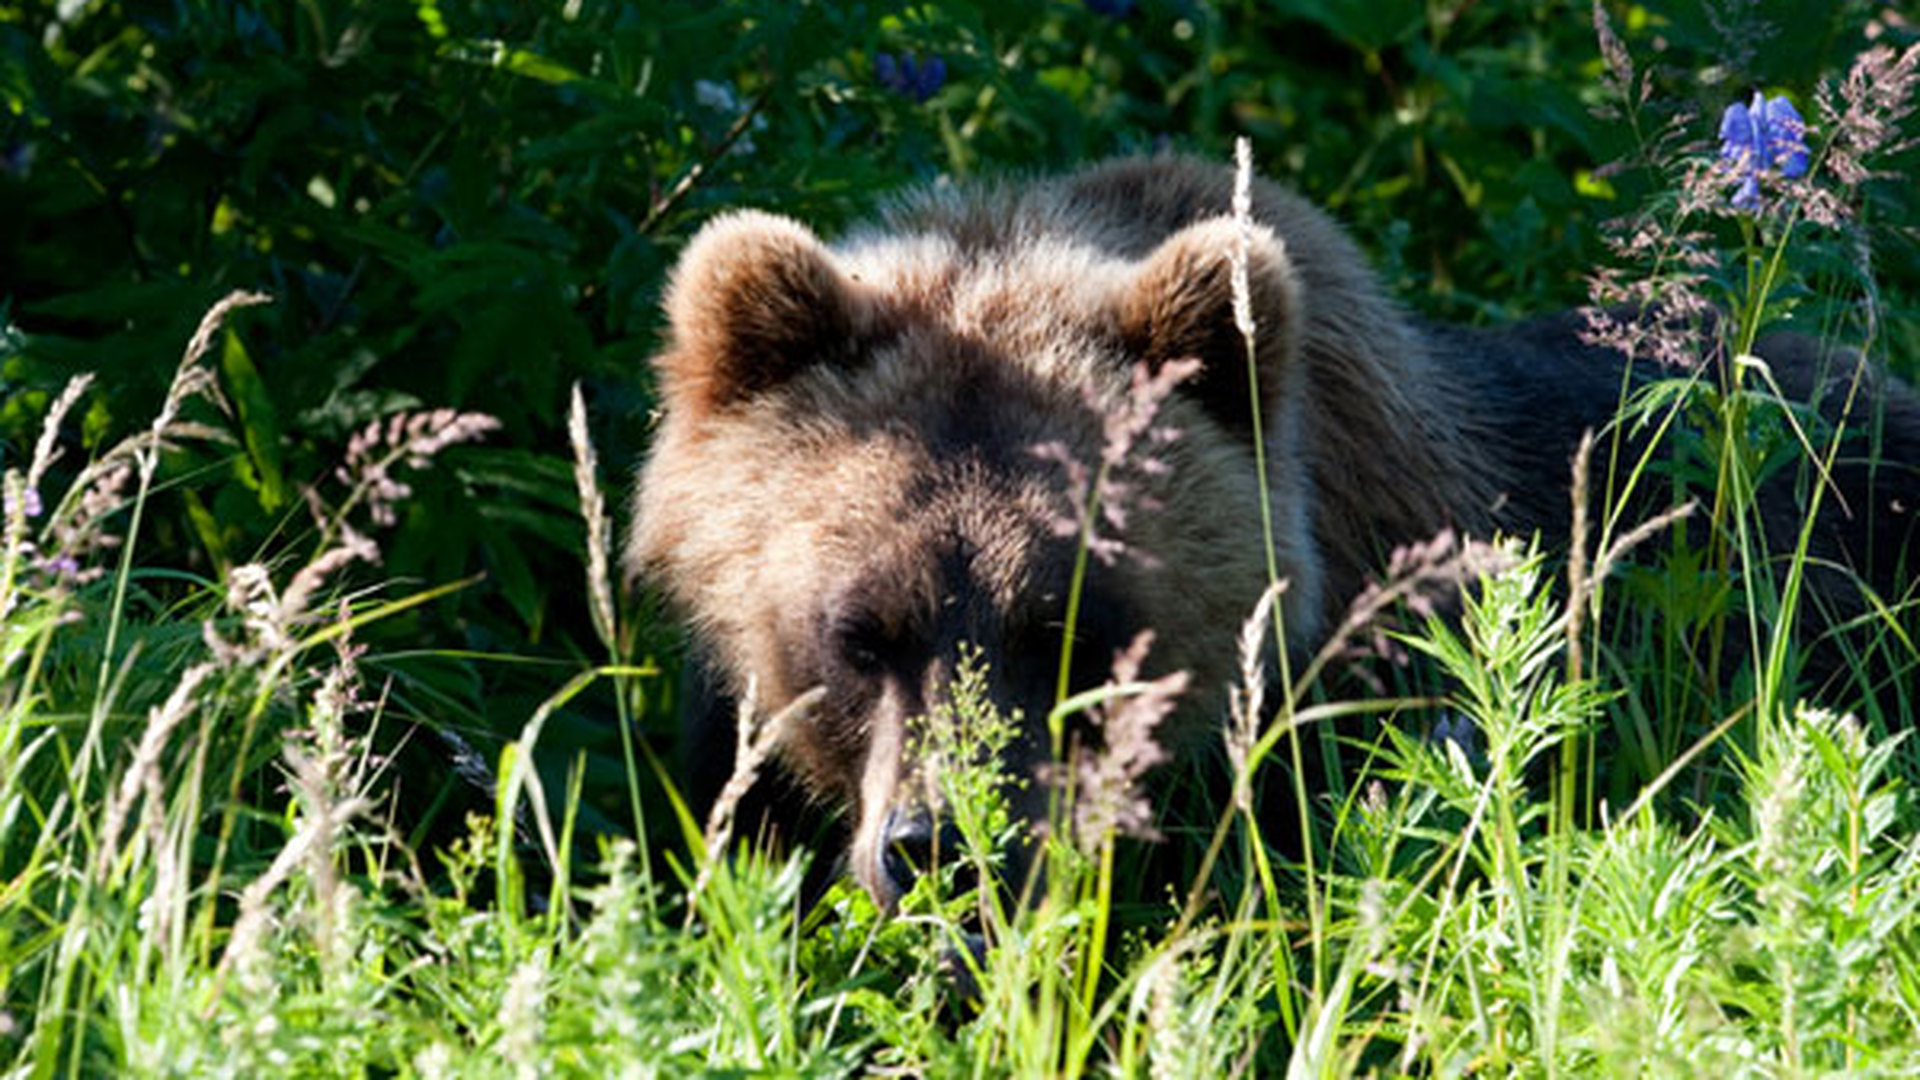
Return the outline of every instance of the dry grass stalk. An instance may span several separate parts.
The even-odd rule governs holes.
[[[499,420],[489,415],[442,409],[413,413],[402,412],[373,420],[349,439],[345,462],[335,470],[335,478],[350,490],[334,520],[343,523],[352,510],[364,502],[374,525],[385,527],[397,523],[397,506],[413,494],[410,486],[392,477],[391,468],[402,463],[413,470],[425,469],[435,455],[453,445],[475,441],[500,428]]]
[[[1253,230],[1251,188],[1252,164],[1250,139],[1238,137],[1235,144],[1235,172],[1231,211],[1236,230],[1235,244],[1229,254],[1235,325],[1251,350],[1257,329],[1252,308],[1249,264]]]
[[[1086,407],[1102,418],[1102,445],[1097,463],[1082,461],[1066,442],[1051,439],[1029,449],[1036,458],[1058,463],[1067,475],[1068,512],[1055,516],[1051,524],[1056,536],[1080,538],[1090,554],[1112,567],[1123,553],[1149,569],[1158,563],[1153,553],[1127,544],[1122,538],[1133,510],[1156,511],[1161,504],[1152,487],[1167,476],[1172,468],[1155,451],[1181,437],[1179,429],[1156,422],[1160,409],[1179,384],[1197,375],[1203,366],[1197,358],[1166,361],[1153,370],[1144,364],[1134,364],[1125,394],[1110,402],[1097,386],[1085,389]]]
[[[569,436],[574,456],[574,477],[587,530],[588,580],[591,614],[597,634],[609,650],[616,650],[615,615],[608,558],[610,527],[604,499],[597,478],[597,457],[589,435],[586,410],[580,387],[577,382],[572,389],[569,414]]]
[[[215,664],[204,662],[187,669],[164,703],[150,711],[148,722],[132,759],[107,810],[96,865],[96,875],[104,882],[118,858],[119,839],[134,801],[144,792],[147,800],[146,815],[150,827],[159,827],[158,817],[165,793],[160,760],[172,734],[192,711],[199,688],[217,669]],[[156,833],[154,837],[156,843],[162,838]]]
[[[3,540],[4,580],[0,580],[0,617],[12,611],[19,599],[15,586],[18,569],[39,554],[39,546],[30,537],[29,519],[41,517],[45,503],[39,489],[48,469],[61,455],[57,437],[66,416],[90,386],[94,377],[89,373],[73,376],[45,413],[29,466],[24,476],[17,470],[7,470],[4,477],[4,507]],[[43,545],[52,535],[61,554],[38,561],[38,568],[44,572],[79,566],[71,553],[66,550],[70,529],[50,527],[39,538]]]
[[[1618,539],[1603,552],[1597,561],[1588,584],[1589,590],[1601,583],[1610,575],[1616,564],[1632,550],[1648,539],[1690,516],[1698,509],[1698,502],[1690,502],[1662,513],[1640,524]]]
[[[754,683],[751,678],[740,702],[736,723],[737,743],[733,770],[708,816],[703,836],[705,857],[688,899],[688,917],[690,922],[697,903],[731,841],[738,806],[759,776],[761,770],[791,724],[799,722],[825,695],[826,687],[816,687],[802,694],[764,723],[758,721]]]
[[[1280,580],[1266,589],[1242,627],[1239,638],[1240,684],[1229,688],[1230,723],[1225,733],[1225,741],[1234,776],[1234,804],[1244,813],[1251,814],[1251,778],[1248,768],[1252,750],[1258,739],[1265,703],[1265,665],[1261,658],[1269,629],[1273,624],[1273,609],[1288,587],[1288,581]]]
[[[1402,603],[1416,616],[1429,617],[1438,612],[1440,602],[1453,600],[1465,584],[1498,574],[1513,565],[1517,557],[1511,545],[1501,545],[1456,535],[1452,530],[1443,530],[1425,542],[1406,545],[1393,551],[1381,581],[1369,585],[1352,601],[1344,617],[1295,684],[1296,696],[1309,686],[1332,660],[1364,651],[1355,641],[1371,630],[1368,647],[1375,655],[1396,655],[1383,627],[1383,617]]]
[[[1568,670],[1570,679],[1578,680],[1583,676],[1584,662],[1581,632],[1588,595],[1587,573],[1588,487],[1594,433],[1589,429],[1583,433],[1574,458],[1571,490],[1572,514],[1568,567],[1569,598],[1566,619]]]
[[[206,312],[191,339],[155,420],[145,434],[123,443],[139,460],[143,488],[149,483],[159,460],[158,450],[166,446],[174,436],[223,438],[224,434],[196,424],[183,424],[178,421],[180,411],[191,397],[203,396],[224,408],[212,370],[200,364],[211,349],[215,335],[233,311],[246,307],[271,303],[272,297],[265,293],[235,291],[226,295]],[[121,451],[120,446],[101,459],[103,465]]]
[[[1098,752],[1078,754],[1074,811],[1076,842],[1083,852],[1095,852],[1117,834],[1157,840],[1159,834],[1153,825],[1153,806],[1140,785],[1148,771],[1170,757],[1153,735],[1163,720],[1172,713],[1189,682],[1189,673],[1182,670],[1142,683],[1141,671],[1154,636],[1152,630],[1142,630],[1112,663],[1110,687],[1134,689],[1108,697],[1088,711],[1100,734],[1101,745]]]
[[[71,378],[46,413],[26,478],[26,488],[37,493],[37,489],[47,470],[59,457],[61,452],[57,444],[59,430],[67,414],[92,383],[94,376],[90,373],[82,373]]]
[[[335,802],[323,802],[310,808],[292,837],[263,874],[248,885],[241,894],[238,914],[226,949],[215,971],[222,976],[236,967],[243,968],[259,956],[261,944],[271,916],[269,901],[276,890],[291,878],[297,868],[315,858],[329,856],[335,838],[341,830],[370,807],[369,801],[357,796]],[[300,774],[296,762],[295,775]]]
[[[1569,677],[1576,680],[1583,677],[1584,654],[1581,631],[1598,589],[1621,559],[1646,540],[1690,516],[1697,508],[1698,503],[1690,501],[1647,520],[1616,539],[1590,565],[1587,558],[1589,522],[1589,482],[1593,435],[1589,431],[1584,433],[1574,459],[1571,491],[1572,505],[1572,527],[1568,566],[1569,597],[1565,620]]]
[[[294,575],[277,606],[275,617],[283,634],[288,632],[293,624],[307,614],[313,596],[329,577],[355,562],[380,563],[381,552],[375,543],[349,526],[342,524],[340,537],[335,545],[323,551]]]

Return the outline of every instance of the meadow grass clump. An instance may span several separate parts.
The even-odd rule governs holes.
[[[1351,793],[1324,793],[1333,834],[1324,906],[1302,951],[1339,960],[1327,992],[1316,981],[1293,1062],[1315,1075],[1392,1068],[1449,1074],[1465,1070],[1637,1074],[1728,1068],[1892,1074],[1915,1060],[1911,909],[1861,920],[1862,906],[1910,888],[1914,808],[1901,787],[1904,729],[1912,717],[1898,684],[1914,668],[1902,598],[1869,597],[1862,614],[1820,644],[1861,632],[1872,644],[1847,648],[1846,679],[1809,682],[1806,612],[1834,596],[1812,588],[1811,525],[1853,425],[1873,423],[1857,385],[1841,385],[1842,415],[1824,421],[1790,397],[1751,353],[1762,332],[1810,301],[1791,270],[1819,229],[1859,242],[1834,192],[1808,186],[1848,137],[1831,125],[1810,154],[1793,107],[1761,99],[1729,111],[1719,162],[1688,170],[1679,197],[1623,235],[1622,255],[1652,260],[1630,291],[1605,274],[1594,339],[1645,359],[1682,365],[1624,397],[1602,489],[1588,490],[1588,449],[1577,462],[1567,612],[1543,586],[1538,555],[1518,561],[1468,589],[1459,627],[1435,620],[1398,640],[1438,665],[1446,710],[1431,742],[1390,724]],[[1626,552],[1664,531],[1668,575],[1706,566],[1724,586],[1718,603],[1670,615],[1660,634],[1602,629],[1622,607],[1599,600]],[[1774,477],[1798,467],[1812,507],[1786,550],[1772,550],[1757,493]],[[1867,723],[1794,702],[1810,688],[1852,701],[1868,686],[1898,709]],[[1636,484],[1672,484],[1675,511],[1643,523],[1623,517]],[[1735,228],[1740,257],[1721,259],[1713,219]],[[1651,710],[1635,677],[1651,671],[1664,696]],[[1621,83],[1634,81],[1624,52],[1607,51]],[[1731,298],[1718,318],[1705,296],[1717,284]],[[1690,497],[1699,500],[1701,528],[1681,528]],[[1642,438],[1639,460],[1623,454],[1628,430]],[[1677,461],[1652,479],[1656,449]],[[1602,555],[1588,557],[1590,513]],[[1897,72],[1891,54],[1860,61]]]
[[[163,606],[139,559],[140,511],[161,477],[159,449],[182,439],[222,440],[220,427],[197,419],[196,396],[218,394],[202,363],[243,294],[213,308],[189,347],[165,410],[149,427],[73,472],[67,495],[42,498],[60,442],[54,430],[90,386],[83,377],[55,402],[30,468],[8,470],[0,694],[0,861],[0,1049],[8,1075],[319,1075],[524,1076],[553,1072],[687,1071],[720,1063],[811,1072],[851,1072],[869,1044],[837,1041],[806,969],[797,968],[804,859],[728,858],[724,824],[691,836],[689,873],[671,890],[633,841],[607,842],[575,868],[577,787],[550,798],[530,764],[546,721],[591,682],[653,673],[614,662],[587,669],[541,705],[492,768],[461,758],[442,774],[452,788],[484,779],[493,814],[473,816],[443,851],[414,850],[402,835],[391,737],[394,684],[369,680],[364,630],[445,594],[457,584],[396,595],[347,575],[382,558],[377,536],[411,494],[402,475],[493,429],[491,419],[447,410],[395,414],[355,434],[332,486],[308,492],[310,555],[237,565],[222,581],[197,581]],[[826,936],[807,949],[823,971],[849,967]],[[612,597],[604,557],[591,565],[593,596]],[[580,482],[597,484],[590,455],[581,454]],[[610,603],[602,625],[617,659]]]

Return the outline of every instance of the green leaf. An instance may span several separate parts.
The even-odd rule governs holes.
[[[190,488],[182,488],[181,495],[188,512],[190,522],[208,555],[224,577],[232,562],[220,523],[197,493]]]
[[[270,396],[239,335],[228,329],[220,363],[229,393],[237,408],[250,470],[242,470],[243,479],[255,491],[263,511],[273,513],[286,502],[287,493],[281,448],[282,430]]]
[[[1318,24],[1362,52],[1376,54],[1388,46],[1403,42],[1424,24],[1426,13],[1425,4],[1416,0],[1285,0],[1281,7],[1288,12]]]
[[[528,629],[530,636],[538,638],[543,619],[544,599],[543,593],[521,548],[510,533],[491,535],[485,543],[488,564],[493,580],[506,600]]]
[[[553,85],[562,85],[582,80],[582,76],[564,63],[528,49],[512,47],[498,40],[474,40],[449,45],[442,51],[450,58],[470,63],[486,65],[505,70],[517,75]]]

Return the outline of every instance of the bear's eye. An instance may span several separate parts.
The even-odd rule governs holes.
[[[857,674],[871,676],[885,672],[898,645],[883,623],[876,617],[869,614],[862,614],[842,621],[836,629],[837,646],[841,659]]]

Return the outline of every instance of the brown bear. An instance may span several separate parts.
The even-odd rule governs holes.
[[[911,723],[941,699],[963,642],[985,646],[995,704],[1027,720],[1004,765],[1026,776],[1046,757],[1063,616],[1078,539],[1059,525],[1068,508],[1068,473],[1043,444],[1098,466],[1111,407],[1128,397],[1136,371],[1192,358],[1203,365],[1161,405],[1156,422],[1180,433],[1153,450],[1164,466],[1133,477],[1144,509],[1126,515],[1122,558],[1093,565],[1072,650],[1074,673],[1096,682],[1140,628],[1156,631],[1148,672],[1188,671],[1192,680],[1169,740],[1216,729],[1236,658],[1234,638],[1267,581],[1251,410],[1260,409],[1288,644],[1307,649],[1322,636],[1390,550],[1446,530],[1566,533],[1569,461],[1581,432],[1605,425],[1620,405],[1620,358],[1583,344],[1575,315],[1489,332],[1423,325],[1386,297],[1359,250],[1324,213],[1276,185],[1254,185],[1249,265],[1259,401],[1252,402],[1246,344],[1234,320],[1229,254],[1236,243],[1230,170],[1180,157],[1118,160],[1059,178],[920,191],[828,246],[800,223],[759,212],[730,212],[703,228],[682,256],[668,288],[669,341],[655,362],[665,412],[638,489],[629,565],[666,593],[690,621],[703,665],[722,696],[742,692],[750,676],[769,711],[820,685],[828,696],[787,738],[782,755],[807,791],[852,815],[851,872],[885,905],[908,886],[912,865],[887,853],[928,843],[929,822],[904,787],[914,759]],[[1889,460],[1920,461],[1920,411],[1905,392],[1887,391],[1884,449]],[[1916,505],[1911,472],[1850,473],[1855,509]],[[1816,351],[1796,344],[1777,363],[1790,392],[1812,393]],[[1875,560],[1891,566],[1905,543],[1907,520],[1886,512]],[[1040,785],[1027,785],[1015,808],[1031,817],[1045,809]],[[1838,561],[1863,562],[1856,549],[1828,545]]]

